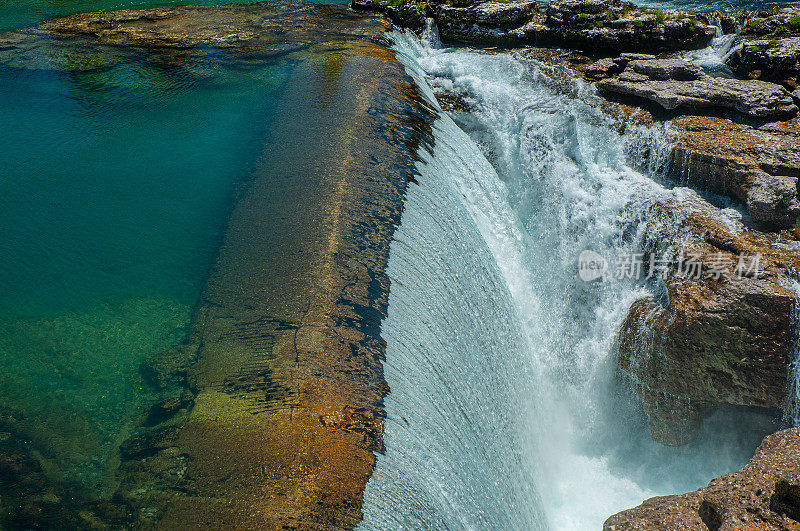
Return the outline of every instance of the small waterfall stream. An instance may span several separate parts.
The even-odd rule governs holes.
[[[694,192],[663,187],[653,175],[663,163],[667,143],[660,129],[634,128],[621,137],[600,110],[592,88],[576,81],[564,92],[564,75],[518,54],[492,54],[462,49],[433,49],[408,34],[394,34],[397,53],[433,103],[432,87],[460,95],[472,111],[441,116],[434,127],[435,149],[421,155],[419,184],[410,188],[401,225],[392,246],[388,272],[392,282],[388,315],[382,332],[387,342],[386,379],[392,389],[386,401],[385,455],[380,455],[365,494],[363,529],[598,529],[608,516],[652,496],[696,489],[714,476],[739,468],[753,452],[770,420],[754,414],[718,412],[708,418],[697,440],[681,448],[667,448],[650,440],[646,419],[626,377],[618,371],[612,343],[630,304],[647,292],[643,286],[608,275],[605,282],[583,282],[576,273],[579,253],[590,249],[611,261],[618,255],[637,251],[648,239],[648,208],[654,201]]]
[[[722,24],[718,16],[709,13],[709,21],[716,29],[716,33],[708,47],[698,50],[693,50],[685,53],[683,56],[686,60],[694,63],[712,73],[719,72],[725,75],[730,73],[726,64],[729,58],[737,51],[742,48],[742,43],[736,40],[737,35],[733,33],[725,35],[722,28]]]

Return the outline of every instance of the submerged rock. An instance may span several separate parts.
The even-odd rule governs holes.
[[[651,498],[635,508],[621,512],[609,518],[604,525],[604,531],[661,530],[685,529],[690,530],[716,530],[755,529],[769,531],[800,529],[800,428],[792,428],[766,437],[748,464],[739,471],[713,479],[706,487],[686,494]]]

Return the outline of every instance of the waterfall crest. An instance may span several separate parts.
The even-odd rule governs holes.
[[[749,420],[736,429],[738,419],[723,412],[710,416],[697,440],[681,448],[666,448],[649,439],[646,418],[625,376],[616,368],[615,335],[632,302],[651,293],[647,286],[608,275],[604,282],[584,282],[577,274],[578,255],[588,249],[610,260],[652,244],[651,231],[665,229],[647,218],[653,203],[695,192],[659,185],[658,173],[669,150],[668,138],[660,128],[630,127],[625,135],[617,132],[602,110],[592,87],[517,53],[494,54],[464,49],[432,49],[409,34],[394,34],[398,56],[435,106],[434,89],[461,97],[471,112],[444,113],[434,126],[435,150],[421,157],[419,184],[410,188],[401,223],[391,249],[388,271],[392,284],[383,335],[387,342],[386,379],[392,389],[386,400],[385,455],[380,456],[365,495],[363,528],[442,528],[597,529],[608,516],[654,495],[691,490],[745,463],[763,434]]]

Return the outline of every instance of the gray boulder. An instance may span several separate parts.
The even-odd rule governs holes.
[[[728,63],[734,72],[743,77],[770,80],[785,84],[796,84],[800,75],[800,36],[795,37],[745,40],[741,49],[730,56]]]
[[[462,31],[466,28],[475,25],[493,29],[508,29],[517,28],[527,23],[538,10],[537,2],[524,0],[506,3],[492,2],[487,2],[464,7],[453,7],[443,4],[436,11],[436,20],[442,32],[446,33],[452,29]]]
[[[763,81],[716,78],[705,75],[699,67],[678,59],[638,59],[627,62],[623,71],[617,75],[603,79],[597,83],[597,88],[602,91],[650,100],[669,110],[701,111],[711,109],[729,109],[757,118],[789,118],[797,114],[798,108],[791,94],[781,86]],[[608,65],[604,62],[591,71],[600,71]]]
[[[645,76],[650,79],[667,81],[671,80],[680,81],[700,80],[703,76],[703,72],[701,68],[695,65],[679,59],[653,59],[646,58],[630,61],[627,65],[627,67],[637,73]]]

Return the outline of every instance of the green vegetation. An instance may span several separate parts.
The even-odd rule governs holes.
[[[417,1],[415,5],[414,10],[417,15],[422,16],[425,14],[425,5],[421,2]]]
[[[790,18],[788,22],[788,26],[793,30],[800,30],[800,16],[796,16],[791,18]]]
[[[585,23],[586,22],[588,18],[587,14],[583,13],[580,13],[578,16],[579,21],[583,23]]]
[[[782,208],[787,208],[791,203],[794,197],[794,195],[786,195],[780,199],[778,203],[778,206]]]
[[[759,27],[760,21],[757,19],[752,19],[748,21],[747,26],[750,29],[756,29]]]
[[[603,28],[604,26],[604,22],[600,20],[597,20],[593,22],[593,23],[596,28]]]
[[[770,48],[771,47],[778,47],[779,43],[780,42],[776,39],[773,39],[769,41]]]
[[[644,24],[642,20],[635,20],[633,23],[633,25],[637,28],[641,28]]]
[[[747,48],[748,52],[753,53],[758,53],[760,50],[758,46],[751,46]]]

